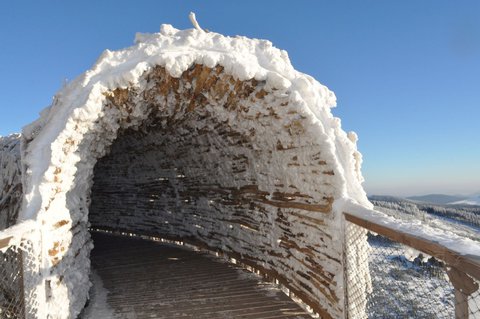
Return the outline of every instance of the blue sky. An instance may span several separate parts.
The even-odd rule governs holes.
[[[366,179],[365,187],[369,194],[411,195],[433,193],[466,194],[480,191],[480,2],[476,1],[265,1],[50,1],[20,1],[0,1],[0,136],[19,131],[21,127],[37,118],[39,111],[50,104],[52,97],[65,81],[74,78],[91,67],[103,49],[118,49],[132,45],[135,32],[158,32],[161,23],[169,23],[180,29],[192,28],[188,18],[189,11],[195,11],[202,27],[228,35],[240,35],[271,40],[275,46],[287,50],[295,68],[313,76],[336,93],[339,106],[332,112],[342,119],[343,129],[356,131],[359,136],[359,148],[364,157],[363,173]]]

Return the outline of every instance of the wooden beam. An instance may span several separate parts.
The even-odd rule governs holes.
[[[479,289],[479,284],[476,282],[462,271],[454,267],[449,267],[451,268],[446,271],[454,288],[459,290],[463,293],[468,296],[472,294]]]
[[[436,242],[431,241],[427,239],[419,237],[382,225],[361,218],[344,212],[345,219],[350,222],[357,225],[386,237],[396,242],[404,244],[441,260],[445,262],[448,266],[460,269],[480,282],[480,260],[477,256],[463,255],[448,248]]]
[[[14,236],[10,236],[5,238],[0,239],[0,249],[2,249],[8,247],[10,242],[13,237]]]
[[[468,319],[469,315],[468,300],[468,296],[464,294],[460,291],[457,289],[454,290],[455,300],[455,319]]]

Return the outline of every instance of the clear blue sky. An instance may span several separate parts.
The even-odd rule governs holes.
[[[188,18],[189,11],[195,11],[201,26],[219,33],[269,39],[278,47],[287,50],[295,68],[313,76],[336,93],[339,106],[332,112],[342,120],[344,130],[355,130],[359,136],[359,148],[364,156],[363,172],[366,178],[365,186],[369,194],[407,195],[433,193],[472,193],[480,190],[480,1],[366,1],[93,1],[19,1],[0,1],[0,136],[15,132],[36,118],[65,80],[72,79],[89,68],[104,49],[118,49],[132,45],[135,32],[157,32],[161,23],[169,23],[180,29],[192,28]]]

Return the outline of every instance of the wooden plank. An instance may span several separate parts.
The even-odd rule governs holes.
[[[94,247],[91,256],[92,268],[101,278],[104,286],[108,291],[107,302],[115,313],[115,318],[129,318],[133,316],[138,319],[157,318],[173,319],[178,318],[213,319],[229,318],[270,319],[274,318],[307,319],[312,317],[285,295],[279,289],[268,283],[259,281],[260,278],[247,273],[238,266],[227,264],[204,252],[196,252],[182,248],[134,238],[93,233]]]
[[[468,302],[468,297],[456,288],[454,292],[455,296],[455,319],[468,319],[469,315]]]
[[[13,237],[14,236],[10,236],[5,238],[0,239],[0,249],[3,249],[8,247],[10,242]]]
[[[394,229],[388,227],[384,225],[377,224],[371,221],[368,221],[348,213],[344,213],[345,219],[350,222],[357,225],[386,237],[396,242],[404,244],[427,254],[444,261],[448,265],[460,269],[480,282],[480,260],[471,256],[463,255],[449,249],[441,244]]]
[[[192,236],[189,237],[185,236],[160,235],[156,233],[149,233],[143,232],[142,236],[160,237],[175,242],[182,242],[202,249],[206,251],[215,252],[219,253],[223,256],[236,259],[237,263],[243,266],[252,267],[260,272],[263,277],[269,281],[274,281],[276,280],[285,287],[288,288],[293,295],[311,308],[314,312],[319,314],[322,319],[332,319],[332,317],[324,307],[306,291],[295,286],[283,275],[273,269],[263,268],[261,260],[247,254],[241,254],[230,251],[222,251],[217,248],[209,246],[205,243]],[[118,234],[122,232],[129,233],[130,231],[125,229],[102,227],[102,229],[96,229],[101,232],[106,231],[110,231],[114,234]]]
[[[464,272],[452,267],[446,271],[455,289],[455,319],[467,319],[469,315],[468,299],[471,294],[478,290],[479,286],[478,283],[464,273]]]
[[[479,284],[476,282],[462,271],[454,267],[449,267],[451,268],[447,270],[448,277],[449,275],[450,280],[454,287],[462,292],[468,296],[469,295],[470,295],[479,289]]]

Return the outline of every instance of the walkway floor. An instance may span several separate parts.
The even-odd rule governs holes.
[[[95,246],[91,258],[93,271],[100,277],[104,287],[108,291],[107,302],[114,312],[114,318],[136,319],[151,318],[206,318],[210,319],[225,318],[275,319],[286,318],[311,318],[308,314],[273,285],[260,282],[258,277],[237,267],[225,263],[206,253],[196,252],[178,247],[144,240],[94,233],[93,237]]]

